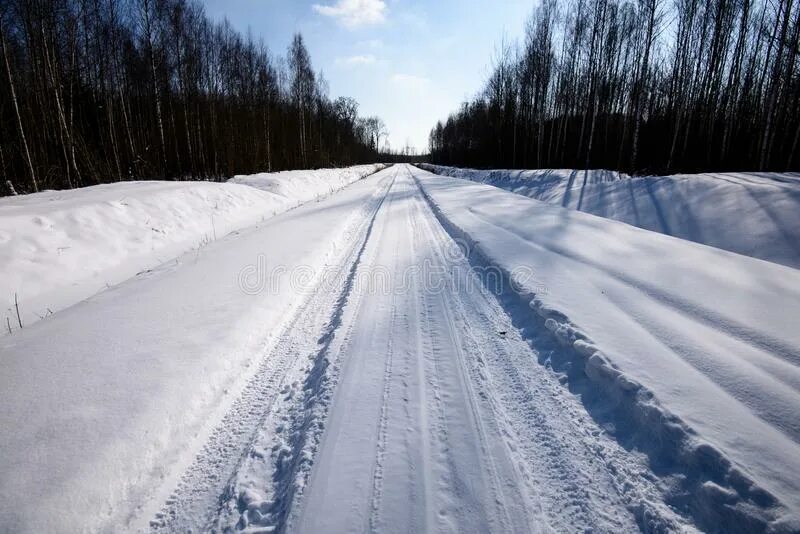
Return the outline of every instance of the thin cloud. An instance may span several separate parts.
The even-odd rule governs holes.
[[[369,54],[367,55],[358,55],[347,57],[338,58],[334,61],[337,65],[352,66],[363,66],[375,64],[377,60],[374,55]]]
[[[322,15],[336,19],[339,24],[349,29],[353,29],[365,26],[383,23],[386,19],[387,6],[384,0],[339,0],[335,5],[326,5],[314,4],[312,7],[314,11]]]

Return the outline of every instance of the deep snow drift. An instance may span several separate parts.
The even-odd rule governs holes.
[[[707,526],[717,524],[724,530],[759,531],[768,524],[794,531],[800,528],[800,334],[800,271],[643,230],[618,222],[549,205],[494,187],[418,171],[418,179],[446,229],[469,243],[478,262],[501,268],[517,284],[509,310],[523,328],[548,329],[559,342],[570,349],[548,361],[586,400],[619,435],[649,452],[660,469],[682,474],[690,505]],[[771,509],[780,501],[786,509]]]
[[[201,247],[233,231],[252,225],[305,202],[328,194],[380,169],[383,165],[365,165],[350,168],[286,172],[235,177],[226,183],[149,181],[116,183],[62,191],[48,191],[22,196],[0,198],[0,303],[2,307],[0,335],[19,328],[15,294],[23,327],[147,269],[152,268],[189,250]]]
[[[584,171],[560,169],[532,170],[478,170],[430,165],[421,166],[435,173],[491,185],[552,204],[621,221],[642,228],[793,267],[800,268],[800,176],[796,173],[717,173],[635,177],[611,171],[597,170]]]

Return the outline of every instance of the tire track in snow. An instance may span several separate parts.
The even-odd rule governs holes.
[[[493,410],[481,409],[481,401],[489,401],[493,398],[487,395],[476,380],[468,363],[470,355],[474,355],[478,363],[484,361],[483,352],[475,338],[472,325],[467,321],[463,299],[458,292],[453,292],[454,303],[447,303],[444,292],[441,296],[442,308],[451,327],[449,333],[451,341],[456,348],[459,368],[464,386],[469,392],[470,408],[477,426],[484,456],[487,460],[488,468],[492,481],[492,488],[497,502],[503,504],[508,501],[502,486],[513,486],[520,489],[524,488],[524,479],[517,466],[512,463],[513,469],[510,474],[514,478],[503,483],[495,459],[491,452],[490,441],[485,427],[488,421],[493,421],[496,416]],[[432,214],[420,192],[417,209],[431,239],[434,244],[434,251],[441,264],[447,266],[446,271],[452,288],[463,288],[454,279],[451,273],[452,255],[460,255],[460,247],[445,234]],[[527,509],[517,510],[523,512],[523,517],[515,518],[517,524],[506,506],[502,506],[503,530],[509,530],[513,524],[513,531],[519,531],[530,527],[530,520]],[[462,336],[455,336],[457,323],[461,325]],[[497,427],[495,435],[506,435]],[[468,342],[463,347],[461,340]],[[530,501],[530,495],[526,498]]]
[[[233,439],[219,441],[201,462],[209,474],[218,473],[214,491],[187,483],[183,488],[184,499],[158,521],[163,530],[183,530],[200,525],[201,530],[295,531],[388,530],[422,531],[641,530],[660,531],[690,528],[663,503],[663,488],[638,455],[624,450],[597,425],[547,365],[548,353],[558,349],[544,337],[518,331],[498,299],[475,273],[467,257],[447,254],[455,242],[433,212],[418,183],[397,166],[389,186],[382,189],[352,222],[352,232],[335,263],[346,276],[328,292],[319,290],[305,301],[264,362],[269,365],[258,384],[220,431]],[[365,293],[352,286],[356,275],[384,261],[395,277],[409,267],[427,262],[444,269],[450,283],[437,293],[418,279],[403,293],[384,296]],[[208,502],[209,494],[215,498],[211,509],[195,504]]]
[[[472,374],[495,414],[493,419],[508,437],[506,443],[529,486],[535,489],[543,515],[538,518],[557,530],[569,526],[570,530],[598,528],[602,530],[628,530],[636,526],[643,531],[654,532],[693,529],[686,520],[664,503],[668,482],[660,480],[651,472],[643,455],[626,451],[596,423],[563,384],[563,377],[553,372],[549,365],[550,355],[561,348],[549,340],[548,332],[520,331],[506,312],[493,288],[483,280],[468,259],[463,256],[455,261],[463,267],[457,271],[474,279],[475,293],[454,293],[458,298],[453,303],[456,314],[462,314],[466,321],[465,336],[478,358]],[[439,222],[433,230],[445,240],[452,240],[451,234]],[[423,192],[430,215],[437,218]],[[502,338],[494,333],[507,332]],[[630,524],[634,517],[638,524]]]
[[[418,394],[420,399],[419,416],[421,456],[422,461],[421,472],[425,509],[424,516],[426,529],[432,528],[435,523],[433,518],[434,504],[432,481],[432,463],[431,438],[429,431],[432,417],[427,412],[433,402],[436,416],[442,426],[443,414],[440,393],[437,382],[438,376],[434,373],[428,373],[426,367],[426,354],[430,354],[432,350],[430,324],[427,308],[424,301],[419,278],[415,277],[413,282],[412,317],[416,317],[414,332],[415,338],[417,381]],[[418,232],[419,228],[418,222],[411,207],[407,206],[406,215],[409,222],[411,250],[415,253],[415,265],[419,265],[421,261],[419,250],[420,241]],[[407,189],[413,191],[412,186]]]
[[[384,369],[383,381],[384,387],[381,402],[381,408],[378,429],[378,440],[373,468],[373,484],[370,499],[370,513],[367,531],[378,531],[379,519],[379,513],[383,488],[384,466],[384,458],[387,446],[387,434],[388,406],[391,389],[391,382],[389,378],[392,372],[393,352],[392,338],[390,336],[388,343],[386,361]],[[393,294],[390,316],[390,325],[389,330],[393,331],[397,316],[396,299]]]
[[[253,448],[280,394],[291,394],[297,383],[286,384],[287,372],[294,367],[301,354],[308,354],[307,342],[320,332],[331,315],[331,302],[338,302],[337,296],[322,290],[323,279],[316,279],[314,291],[304,298],[289,317],[280,335],[266,350],[264,359],[237,399],[212,433],[198,456],[182,478],[176,490],[167,500],[163,508],[150,523],[152,532],[165,532],[219,529],[225,507],[235,500],[241,500],[234,490],[235,477],[247,459],[264,453]],[[397,173],[396,168],[394,174],[382,179],[367,205],[359,209],[348,223],[340,241],[347,245],[342,248],[333,243],[334,262],[342,269],[357,263],[374,221]]]
[[[380,465],[380,478],[371,480],[372,486],[382,489],[369,503],[371,531],[465,531],[508,530],[511,523],[505,508],[508,496],[502,494],[493,459],[486,461],[486,456],[496,453],[483,446],[488,440],[478,422],[479,417],[469,396],[474,394],[465,387],[457,356],[452,351],[458,327],[454,321],[443,320],[442,302],[424,286],[418,272],[410,285],[402,284],[403,299],[393,298],[392,311],[398,315],[397,301],[404,307],[400,316],[405,319],[390,334],[398,337],[402,349],[396,352],[391,374],[383,378],[390,381],[388,402],[382,401],[381,438],[375,447],[391,451],[388,456],[382,451],[377,454],[379,458],[386,457],[390,465]],[[400,278],[407,267],[418,267],[426,263],[442,264],[433,254],[429,227],[425,225],[420,207],[422,200],[409,175],[398,182],[395,194],[402,199],[394,220],[394,273]],[[405,253],[401,263],[396,262],[398,248]],[[340,481],[343,486],[358,483],[355,479]],[[384,491],[388,495],[385,508],[382,501]]]
[[[238,498],[229,500],[227,513],[221,513],[222,525],[233,523],[225,515],[237,518],[236,526],[240,528],[265,528],[277,532],[290,531],[296,506],[303,494],[320,441],[331,396],[338,380],[340,355],[347,346],[351,325],[344,325],[345,335],[339,336],[344,321],[345,307],[350,304],[357,309],[360,302],[359,295],[353,291],[356,274],[364,259],[365,252],[372,239],[376,220],[392,188],[397,171],[381,195],[347,261],[340,264],[340,274],[345,274],[344,279],[339,285],[340,275],[332,279],[337,283],[327,290],[337,296],[316,346],[304,347],[301,353],[308,354],[310,365],[291,370],[289,374],[298,378],[304,384],[271,409],[270,417],[262,429],[263,436],[251,451],[269,450],[273,452],[269,460],[263,463],[264,455],[256,454],[255,466],[247,465],[238,470],[236,480],[230,484]],[[318,331],[306,329],[292,329],[291,334],[301,345]],[[332,349],[333,344],[340,336],[343,342],[339,349]],[[331,306],[321,302],[311,306],[330,310]],[[268,488],[263,487],[266,480],[272,480]],[[260,497],[263,490],[267,498]]]
[[[467,401],[471,416],[482,453],[483,465],[490,479],[490,488],[493,498],[499,509],[497,531],[509,531],[512,520],[506,505],[507,500],[502,488],[497,466],[488,444],[489,440],[476,401],[477,397],[466,369],[465,356],[456,333],[459,330],[455,319],[444,294],[440,294],[438,299],[447,327],[447,335],[457,357],[457,365],[461,380],[461,384],[465,391],[464,397]],[[434,243],[434,253],[445,266],[447,262],[441,248],[442,243],[432,239]],[[436,236],[427,219],[423,214],[421,218],[429,231],[428,236]],[[461,324],[466,324],[462,320]]]
[[[423,353],[421,338],[419,334],[417,305],[414,301],[415,309],[400,313],[398,309],[398,294],[393,288],[390,306],[389,332],[397,332],[398,315],[403,318],[401,331],[407,333],[403,341],[416,348],[417,366],[415,370],[408,367],[412,364],[407,354],[394,354],[395,349],[392,335],[388,336],[387,356],[382,378],[383,384],[380,418],[378,424],[378,438],[372,477],[372,489],[370,497],[367,531],[376,532],[386,529],[388,525],[382,515],[386,455],[389,441],[389,421],[392,402],[397,396],[402,401],[406,424],[406,431],[402,438],[406,450],[411,450],[417,447],[413,430],[415,424],[422,428],[427,427],[427,416],[424,404],[420,404],[418,414],[408,405],[411,398],[425,398],[424,377],[418,358]],[[430,518],[430,493],[428,477],[429,465],[429,446],[424,432],[420,432],[418,438],[422,464],[419,470],[423,490],[422,501],[425,511],[422,515],[422,524],[413,524],[416,531],[427,532],[432,522]],[[401,247],[395,244],[392,265],[399,264]],[[409,485],[409,501],[413,502],[420,497],[414,494],[413,485]],[[400,186],[395,194],[402,195],[404,188]],[[415,374],[417,383],[408,383]],[[415,387],[420,389],[420,393],[414,394]],[[413,227],[415,220],[407,218]],[[406,364],[401,370],[396,364]],[[414,337],[414,342],[410,343],[408,337]],[[412,280],[412,284],[416,284],[416,280]]]
[[[241,513],[238,526],[243,527],[253,525],[257,528],[263,526],[277,532],[291,531],[313,464],[315,454],[319,447],[331,398],[338,382],[340,369],[348,348],[352,323],[344,324],[344,335],[340,335],[345,318],[346,310],[353,310],[350,317],[360,309],[361,295],[354,288],[357,273],[363,265],[373,263],[364,257],[369,244],[380,239],[383,228],[377,237],[372,234],[380,212],[392,189],[397,174],[397,170],[386,188],[367,225],[354,259],[341,265],[347,276],[338,293],[331,317],[319,342],[321,346],[311,358],[312,370],[302,369],[297,373],[305,376],[303,393],[286,406],[277,406],[271,414],[280,421],[292,420],[287,430],[279,421],[269,443],[274,443],[277,437],[278,446],[285,438],[281,439],[278,435],[290,435],[287,452],[281,451],[272,472],[271,500],[262,501],[258,508],[263,510],[267,504],[265,514],[254,515],[255,521],[247,515],[253,507],[252,503],[243,503],[240,495],[238,509],[244,504],[249,508]],[[337,348],[331,348],[338,338],[342,338]],[[308,331],[299,331],[297,335],[308,335]],[[262,482],[267,477],[259,477],[255,482]],[[267,424],[268,435],[272,427]],[[281,466],[285,461],[289,467]]]

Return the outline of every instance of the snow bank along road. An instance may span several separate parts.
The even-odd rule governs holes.
[[[0,199],[0,319],[3,325],[1,336],[83,300],[108,287],[227,234],[256,224],[305,202],[323,197],[385,167],[375,164],[338,169],[290,171],[233,177],[227,183],[151,181],[122,182],[61,191],[49,191]]]
[[[794,323],[800,311],[800,272],[553,206],[489,187],[396,164],[318,203],[306,205],[139,277],[0,340],[0,429],[0,526],[12,531],[139,530],[167,531],[332,532],[747,531],[800,532],[800,504],[800,336]]]
[[[768,172],[684,174],[664,176],[632,176],[612,171],[595,169],[588,171],[564,169],[516,170],[477,170],[425,164],[424,168],[438,174],[467,179],[491,185],[552,204],[624,222],[642,228],[800,269],[800,173],[766,173]]]

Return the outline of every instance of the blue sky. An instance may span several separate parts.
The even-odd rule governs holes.
[[[300,31],[306,40],[316,71],[322,70],[329,83],[331,96],[352,96],[359,101],[361,115],[380,115],[387,124],[391,146],[399,149],[408,141],[419,150],[426,151],[428,133],[437,120],[443,118],[480,89],[486,77],[494,50],[504,37],[509,40],[521,39],[526,20],[535,5],[531,0],[338,0],[204,0],[208,15],[217,20],[227,17],[234,27],[244,33],[250,30],[256,39],[262,38],[274,55],[283,55],[293,33]]]

